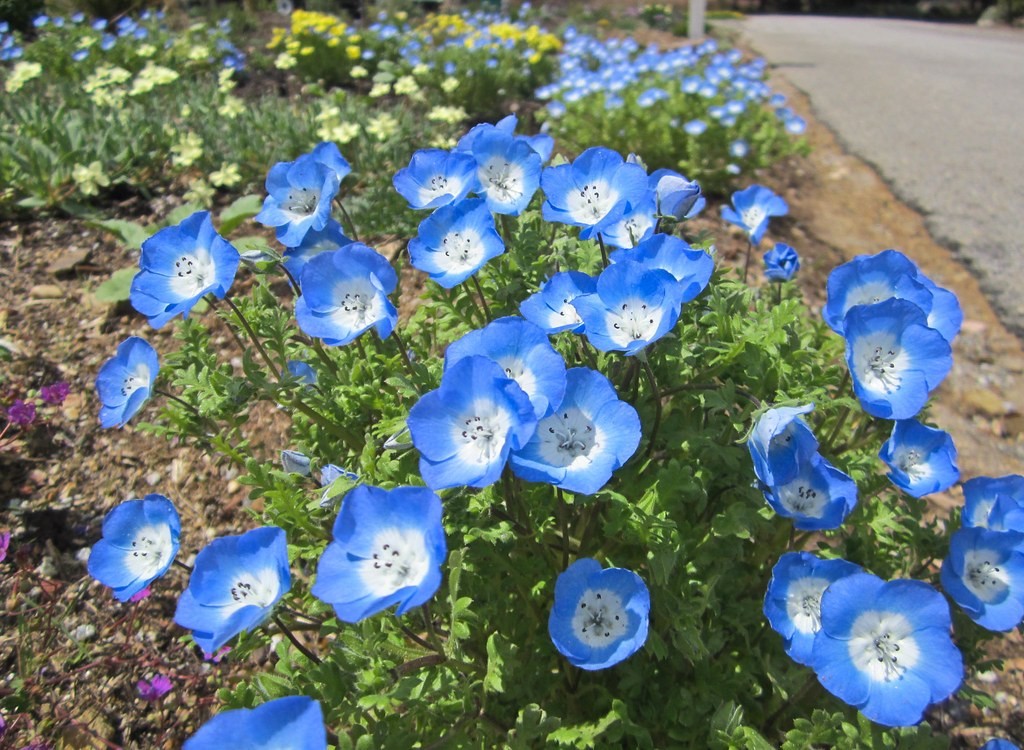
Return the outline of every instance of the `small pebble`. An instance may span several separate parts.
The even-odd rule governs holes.
[[[150,486],[153,487],[160,483],[163,478],[161,472],[153,471],[146,474],[145,479],[146,483]]]
[[[78,626],[72,631],[71,636],[73,640],[80,642],[88,640],[95,636],[96,632],[95,626],[90,623],[85,623]]]

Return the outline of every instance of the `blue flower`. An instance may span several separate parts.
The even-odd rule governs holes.
[[[547,162],[550,158],[554,145],[554,139],[549,135],[542,133],[530,136],[526,135],[516,135],[515,130],[519,121],[515,114],[510,114],[495,124],[481,123],[473,127],[459,140],[455,150],[470,152],[474,151],[474,143],[479,136],[497,131],[513,137],[518,142],[527,143],[540,157],[542,162]]]
[[[843,334],[846,314],[855,306],[875,304],[893,298],[908,300],[918,306],[927,316],[927,325],[940,331],[947,341],[951,341],[959,331],[963,317],[956,295],[936,285],[919,271],[916,265],[902,253],[890,249],[876,254],[859,256],[837,267],[830,273],[827,283],[827,298],[822,314],[825,321],[836,333]]]
[[[907,419],[917,414],[926,403],[929,395],[947,375],[952,365],[951,347],[940,332],[927,326],[925,315],[918,306],[909,301],[893,298],[877,304],[854,306],[845,317],[846,359],[853,381],[854,390],[864,410],[873,416],[896,420]]]
[[[178,514],[170,499],[158,494],[150,494],[141,499],[129,500],[120,504],[107,514],[103,522],[103,537],[92,548],[88,561],[89,575],[112,589],[116,598],[123,603],[167,572],[179,549],[180,522]]]
[[[599,562],[590,558],[583,558],[576,561],[558,576],[555,587],[554,604],[549,617],[549,634],[556,649],[578,668],[591,671],[608,668],[631,656],[645,644],[648,634],[650,603],[649,591],[641,578],[632,571],[620,568],[603,569]]]
[[[762,488],[765,499],[779,515],[794,519],[794,527],[799,530],[821,530],[838,528],[857,504],[857,485],[849,476],[833,466],[820,454],[814,453],[809,459],[798,461],[796,476],[791,480]]]
[[[320,230],[309,230],[297,246],[287,248],[284,253],[284,266],[296,280],[300,278],[306,263],[313,257],[322,253],[336,250],[354,242],[344,234],[341,225],[333,219],[328,219],[327,224]]]
[[[668,272],[676,282],[676,291],[679,302],[684,303],[691,301],[701,293],[709,282],[714,270],[714,259],[704,250],[691,248],[686,242],[674,236],[659,233],[650,236],[630,249],[613,251],[609,257],[614,264],[627,260],[635,261],[652,270],[659,269]]]
[[[330,219],[331,202],[337,194],[342,180],[352,170],[334,143],[322,142],[311,153],[302,155],[292,162],[279,162],[270,169],[266,181],[267,196],[260,212],[254,217],[257,222],[275,228],[277,240],[287,247],[298,247],[308,232],[324,230]]]
[[[1024,534],[1012,531],[996,531],[983,528],[960,528],[951,538],[949,555],[943,562],[941,573],[942,584],[946,592],[970,618],[986,629],[997,631],[1008,631],[1016,627],[1024,617]]]
[[[965,499],[962,515],[962,522],[965,527],[981,527],[996,530],[1011,530],[1024,532],[1024,477],[1017,475],[1009,475],[997,478],[978,477],[965,481],[962,487]]]
[[[910,580],[884,581],[870,574],[858,573],[832,582],[821,598],[821,630],[814,644],[811,665],[826,690],[857,709],[873,722],[889,726],[906,726],[917,724],[928,706],[951,696],[960,686],[964,673],[962,656],[950,638],[951,618],[945,598],[926,583]]]
[[[765,486],[777,486],[786,484],[796,478],[801,467],[817,452],[818,442],[813,433],[800,416],[813,410],[813,403],[797,407],[778,407],[767,410],[760,416],[751,433],[747,444],[758,480]]]
[[[527,394],[493,360],[480,356],[469,356],[446,369],[439,388],[424,395],[411,409],[407,421],[414,445],[420,453],[420,472],[427,486],[436,489],[466,485],[481,488],[490,485],[500,477],[510,451],[524,446],[536,428],[534,409]]]
[[[444,288],[452,288],[468,278],[477,271],[488,261],[504,252],[504,244],[496,231],[493,217],[484,201],[479,199],[466,199],[454,204],[441,207],[420,223],[417,236],[410,241],[408,247],[411,264],[416,268],[429,274],[431,278]]]
[[[766,187],[759,185],[753,185],[743,190],[733,193],[731,198],[732,206],[722,206],[721,213],[723,219],[739,227],[748,234],[751,243],[755,246],[759,243],[767,229],[770,218],[788,214],[788,206],[784,200]]]
[[[139,273],[133,279],[130,291],[130,301],[135,309],[146,316],[153,328],[160,328],[179,314],[185,317],[200,298],[209,293],[223,300],[234,279],[240,260],[237,250],[219,235],[214,228],[209,212],[202,211],[193,214],[178,225],[164,228],[142,243]]]
[[[295,313],[300,329],[308,335],[323,339],[326,344],[334,346],[347,344],[373,326],[381,338],[389,336],[398,320],[397,311],[387,296],[396,288],[397,275],[385,258],[371,248],[361,243],[352,243],[332,252],[317,255],[307,262],[300,279],[302,294],[296,302]]]
[[[266,526],[242,534],[217,538],[197,554],[188,587],[180,596],[174,618],[175,623],[193,631],[193,639],[205,652],[214,653],[240,632],[252,630],[269,616],[274,605],[290,588],[291,582],[288,564],[286,535],[280,527]]]
[[[671,217],[679,221],[695,217],[704,207],[706,203],[699,184],[696,180],[689,180],[678,173],[667,169],[658,169],[649,176],[649,187],[655,191],[656,195],[659,215]]]
[[[470,153],[445,151],[440,149],[424,149],[414,153],[408,166],[398,171],[393,178],[393,185],[399,194],[406,199],[412,209],[432,209],[459,202],[470,192],[479,189],[476,160]]]
[[[449,346],[445,354],[445,372],[464,358],[477,355],[489,358],[501,367],[507,377],[513,379],[530,399],[537,419],[548,415],[554,406],[561,402],[566,388],[566,371],[564,359],[552,346],[545,332],[533,323],[518,317],[511,316],[495,320],[483,328],[469,332]]]
[[[300,360],[288,360],[286,366],[288,373],[293,377],[299,380],[300,383],[309,386],[315,385],[317,381],[317,376],[315,370],[307,363]]]
[[[282,469],[287,473],[294,473],[304,477],[310,475],[311,467],[311,459],[301,452],[290,450],[281,450],[281,459]]]
[[[138,337],[130,337],[119,345],[115,355],[104,363],[98,373],[95,383],[98,396],[102,404],[99,415],[101,427],[123,426],[135,415],[150,396],[159,371],[159,364],[156,350],[144,340]]]
[[[1019,750],[1018,746],[1008,740],[1000,738],[988,740],[979,750]]]
[[[542,160],[540,155],[527,143],[499,130],[480,133],[472,142],[472,152],[477,164],[477,178],[480,186],[478,192],[485,197],[489,210],[495,213],[518,216],[526,208],[540,184]]]
[[[269,701],[253,709],[238,709],[221,712],[208,721],[190,738],[183,744],[183,750],[221,750],[232,747],[254,750],[276,750],[280,748],[291,750],[327,750],[327,735],[320,703],[306,696],[289,696]]]
[[[890,439],[880,449],[879,456],[890,468],[888,475],[891,482],[911,496],[919,498],[932,493],[946,490],[958,481],[957,452],[951,437],[947,432],[923,425],[915,419],[895,421]]]
[[[520,306],[520,311],[524,318],[537,325],[550,334],[568,331],[579,333],[583,331],[583,322],[572,303],[579,295],[596,292],[596,279],[578,271],[564,271],[556,274],[545,281],[540,290],[523,301]]]
[[[765,277],[773,281],[789,281],[796,273],[800,267],[799,255],[792,247],[782,243],[777,243],[774,247],[766,252],[763,257],[765,265]]]
[[[705,122],[699,119],[693,119],[683,125],[684,130],[688,135],[696,137],[705,132],[708,126]]]
[[[390,491],[361,484],[344,497],[333,528],[333,540],[326,548],[318,563],[317,574],[311,593],[334,608],[339,619],[346,622],[357,622],[397,604],[396,616],[428,601],[435,593],[441,581],[440,567],[446,556],[446,542],[441,522],[442,508],[440,498],[433,492],[423,487],[400,487]]]
[[[602,271],[596,282],[596,293],[578,296],[573,303],[584,322],[587,339],[600,351],[622,351],[629,355],[635,355],[662,336],[676,324],[681,305],[676,294],[676,280],[668,272],[649,268],[634,261],[624,260],[612,264]]]
[[[830,584],[838,579],[863,571],[859,566],[841,559],[823,560],[807,552],[788,552],[782,556],[773,568],[763,607],[764,613],[772,628],[784,638],[786,655],[802,665],[810,665],[814,640],[821,626],[820,611],[821,596]]]
[[[546,168],[541,175],[541,183],[546,199],[542,207],[542,213],[545,220],[582,227],[580,239],[591,239],[619,220],[631,204],[636,204],[647,195],[647,177],[642,166],[625,162],[621,155],[607,148],[594,147],[586,150],[572,163]]]
[[[320,501],[320,507],[324,508],[329,507],[339,495],[353,483],[360,481],[358,475],[333,464],[327,464],[321,471],[320,481],[322,490]],[[334,483],[339,480],[345,480],[336,487]]]
[[[602,237],[610,246],[618,248],[632,248],[653,235],[656,223],[656,205],[654,192],[650,191],[645,197],[641,198],[638,202],[629,204],[621,217],[615,222],[608,225],[602,232]]]
[[[567,491],[583,494],[593,494],[606,484],[614,471],[621,467],[635,452],[641,438],[641,427],[638,414],[632,406],[620,400],[611,383],[604,375],[587,368],[573,368],[566,372],[565,396],[551,414],[540,420],[533,436],[523,448],[512,452],[510,462],[515,474],[529,481],[547,482]]]

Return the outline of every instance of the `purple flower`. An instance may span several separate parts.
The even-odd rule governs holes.
[[[12,423],[24,427],[29,425],[36,419],[36,405],[32,402],[27,402],[17,398],[7,409],[7,418]]]
[[[146,587],[140,590],[131,596],[128,600],[129,602],[134,603],[141,601],[149,597],[152,592],[150,587],[146,585]]]
[[[70,393],[70,385],[64,381],[59,381],[51,385],[40,388],[40,395],[44,402],[54,405],[61,405]]]
[[[2,562],[6,559],[11,539],[11,531],[0,532],[0,562]]]
[[[149,681],[143,680],[139,680],[136,685],[139,696],[146,701],[155,701],[173,689],[173,685],[170,679],[163,675],[158,674]]]

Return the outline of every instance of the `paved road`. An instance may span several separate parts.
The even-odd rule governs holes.
[[[899,197],[921,211],[934,238],[957,252],[977,277],[1007,325],[1020,336],[1024,335],[1024,31],[907,21],[789,16],[754,16],[736,25],[751,46],[785,77],[808,95],[817,116],[834,130],[848,150],[875,166]]]

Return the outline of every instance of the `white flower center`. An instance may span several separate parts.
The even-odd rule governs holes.
[[[379,292],[367,278],[345,280],[337,285],[334,290],[335,309],[332,317],[337,324],[350,330],[359,330],[374,324],[384,316]]]
[[[988,603],[1001,599],[1010,584],[1009,576],[998,564],[999,556],[992,550],[979,549],[968,551],[965,556],[963,581],[966,587],[981,600]]]
[[[897,468],[909,477],[910,480],[915,482],[925,478],[931,475],[931,467],[924,459],[920,451],[914,448],[900,452],[896,455],[894,462]]]
[[[776,490],[776,496],[780,504],[791,513],[805,517],[818,518],[822,517],[830,499],[827,493],[815,488],[807,476],[799,476],[794,480]]]
[[[604,180],[585,184],[578,192],[570,191],[566,200],[570,215],[576,220],[585,224],[595,224],[607,214],[618,200],[619,196],[617,192],[612,189]]]
[[[761,223],[766,217],[766,213],[760,205],[755,205],[740,212],[740,216],[743,223],[748,229],[752,233]]]
[[[183,299],[196,297],[207,289],[216,277],[216,266],[207,248],[196,248],[192,254],[182,254],[174,263],[173,275],[170,276],[170,290]]]
[[[172,547],[171,531],[169,524],[146,526],[138,529],[130,545],[130,550],[125,559],[125,566],[138,578],[146,579],[155,577],[165,566],[171,557]]]
[[[523,176],[521,167],[511,163],[500,157],[494,157],[484,164],[479,171],[480,181],[485,185],[487,194],[501,203],[513,203],[523,196]]]
[[[651,338],[656,331],[663,312],[659,309],[651,309],[647,304],[637,300],[631,300],[622,304],[618,310],[611,311],[608,316],[610,337],[618,345],[625,347],[637,340],[646,340]]]
[[[267,608],[275,602],[279,594],[280,582],[276,568],[264,568],[257,571],[240,571],[233,582],[230,591],[233,602],[228,605],[234,611],[246,606],[256,606],[262,608]]]
[[[317,208],[320,200],[320,192],[312,188],[293,188],[289,193],[287,198],[282,205],[282,210],[291,215],[292,221],[300,220],[314,214]]]
[[[476,464],[490,464],[501,452],[512,424],[509,413],[490,401],[481,400],[474,403],[469,411],[454,424],[453,442],[458,446],[457,451],[461,460]]]
[[[892,612],[873,610],[862,613],[854,621],[848,646],[848,653],[854,666],[874,681],[887,682],[901,678],[905,671],[913,668],[919,659],[920,652],[913,634],[913,628],[905,616]]]
[[[135,391],[141,388],[149,386],[150,380],[150,375],[149,367],[145,364],[140,362],[135,369],[124,378],[121,389],[121,394],[126,398],[130,397]]]
[[[477,233],[472,231],[462,230],[464,231],[450,231],[443,239],[440,249],[443,253],[444,260],[441,264],[451,270],[462,270],[468,268],[473,268],[480,265],[483,255],[483,246]]]
[[[874,281],[863,284],[851,290],[846,298],[844,308],[844,313],[848,311],[854,306],[875,304],[893,297],[894,293],[893,287],[883,281]]]
[[[587,646],[598,648],[609,646],[627,633],[629,618],[621,599],[616,593],[606,589],[588,589],[583,593],[572,620],[572,629],[579,640]]]
[[[821,626],[820,609],[820,600],[823,593],[830,583],[828,579],[818,577],[808,576],[792,582],[787,590],[786,599],[786,608],[787,614],[797,630],[804,634],[812,634],[818,632]]]
[[[376,596],[386,596],[408,586],[416,586],[422,581],[429,571],[430,558],[427,551],[423,533],[416,529],[387,528],[377,533],[371,545],[370,557],[364,560],[359,570],[360,576],[367,588]]]
[[[903,373],[907,366],[907,355],[894,337],[884,334],[879,334],[871,337],[861,337],[854,345],[854,363],[864,387],[871,391],[889,394],[900,388]]]
[[[598,430],[591,420],[578,408],[572,407],[551,415],[540,422],[537,433],[540,439],[540,454],[548,465],[561,468],[578,463],[590,463],[590,453],[596,448],[600,449]]]

